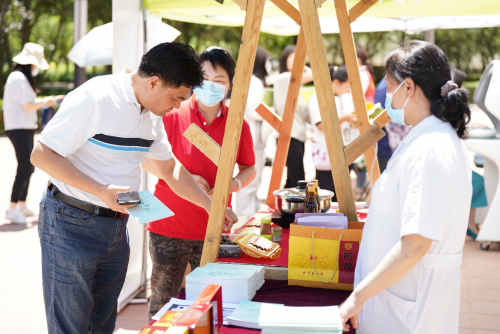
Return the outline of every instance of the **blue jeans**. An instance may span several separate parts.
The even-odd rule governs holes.
[[[38,230],[41,246],[43,287],[48,333],[55,334],[110,333],[114,330],[117,312],[117,300],[125,279],[130,251],[126,226],[129,216],[122,219],[99,216],[94,213],[89,213],[67,204],[54,197],[50,192],[45,191],[40,204],[40,212]]]

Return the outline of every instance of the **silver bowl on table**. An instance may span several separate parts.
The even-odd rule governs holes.
[[[278,210],[285,214],[291,215],[295,215],[295,213],[305,213],[305,204],[306,200],[304,191],[301,191],[297,188],[289,188],[274,191],[273,194],[275,197],[275,205]],[[331,204],[331,200],[334,195],[334,193],[328,190],[322,189],[318,189],[318,194],[320,199],[321,211],[323,213],[327,212],[330,208]]]

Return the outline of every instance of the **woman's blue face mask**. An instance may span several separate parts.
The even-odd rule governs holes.
[[[394,92],[390,93],[386,93],[386,99],[385,106],[388,116],[395,122],[399,124],[405,125],[404,110],[404,108],[407,104],[410,98],[407,99],[402,108],[398,109],[396,109],[392,108],[392,102],[394,93],[404,84],[404,80],[396,89]]]
[[[212,81],[205,80],[202,87],[195,88],[194,91],[197,97],[202,104],[208,107],[211,107],[216,105],[222,101],[226,94],[226,86]]]

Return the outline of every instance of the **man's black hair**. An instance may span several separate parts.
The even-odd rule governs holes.
[[[234,60],[227,50],[219,48],[213,48],[203,52],[198,56],[198,60],[201,66],[205,61],[209,61],[215,69],[216,64],[220,66],[227,72],[229,79],[230,83],[232,83],[235,73],[235,69],[236,65]]]
[[[179,88],[181,85],[189,88],[201,87],[204,79],[202,69],[198,61],[196,53],[192,47],[188,45],[176,42],[166,42],[158,45],[149,50],[142,58],[139,66],[138,73],[140,77],[147,77],[158,76],[165,85],[174,88]]]

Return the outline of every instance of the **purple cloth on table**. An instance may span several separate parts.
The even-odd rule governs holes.
[[[342,213],[296,213],[295,215],[295,219],[301,218],[302,217],[319,216],[344,216],[344,214]]]
[[[348,298],[351,292],[347,291],[327,289],[313,288],[297,286],[289,286],[287,280],[266,280],[262,288],[258,290],[252,301],[267,303],[279,303],[288,306],[326,306],[339,305]],[[231,326],[225,326],[221,329],[220,334],[243,334],[257,333],[261,331]],[[185,300],[185,290],[177,298]]]

